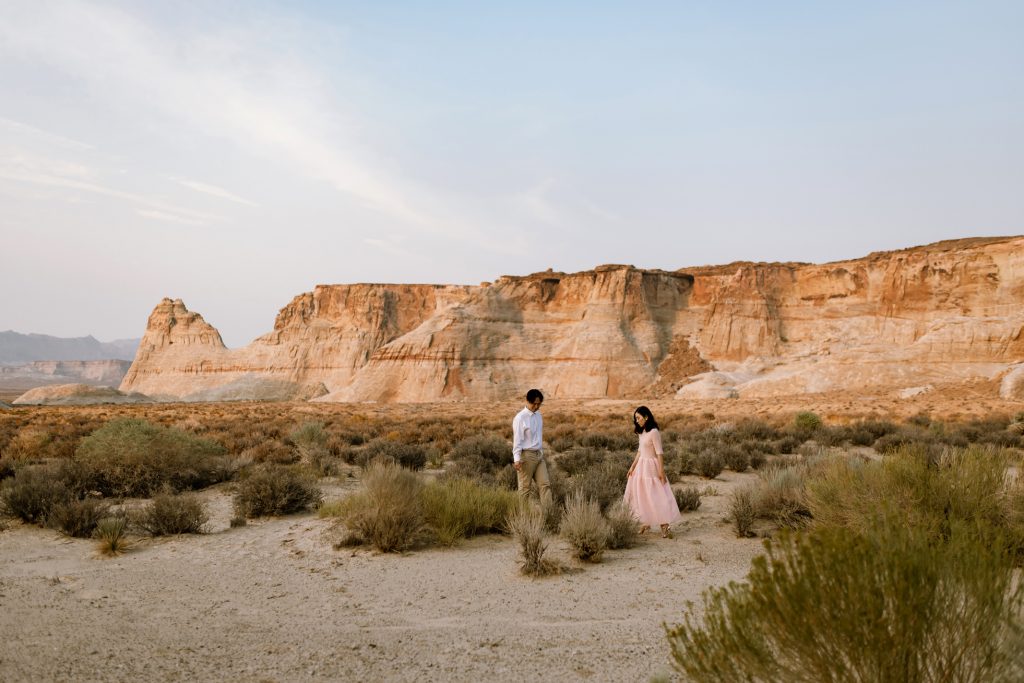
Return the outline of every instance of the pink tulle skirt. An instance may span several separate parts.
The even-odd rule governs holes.
[[[680,519],[680,513],[671,487],[667,482],[663,483],[658,479],[658,464],[656,458],[641,456],[633,473],[627,480],[624,500],[637,518],[645,525],[653,527],[672,523]]]

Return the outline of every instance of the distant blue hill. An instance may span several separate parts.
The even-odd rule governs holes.
[[[64,360],[133,360],[141,339],[118,340],[111,342],[101,342],[91,336],[76,338],[63,338],[38,334],[24,334],[12,331],[0,332],[0,363],[19,363],[35,361]]]

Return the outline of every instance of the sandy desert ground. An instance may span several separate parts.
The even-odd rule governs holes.
[[[93,541],[64,538],[56,532],[7,520],[0,542],[0,681],[109,681],[176,680],[230,681],[439,680],[643,681],[672,676],[662,624],[679,621],[688,601],[698,601],[704,589],[742,579],[763,545],[759,539],[737,539],[725,518],[731,490],[758,475],[726,471],[711,481],[689,476],[677,484],[714,488],[698,511],[685,514],[672,539],[649,538],[633,549],[608,552],[601,564],[583,565],[571,562],[564,542],[554,539],[551,551],[575,570],[547,579],[528,579],[518,572],[518,547],[511,537],[496,535],[474,538],[453,549],[432,548],[400,554],[381,554],[365,549],[334,549],[330,521],[308,514],[253,521],[241,528],[230,528],[232,483],[201,491],[213,513],[207,534],[138,541],[132,551],[113,559],[98,558]],[[1024,411],[1023,403],[1000,401],[980,389],[975,396],[962,390],[900,401],[886,397],[823,396],[779,401],[720,400],[685,406],[673,401],[650,402],[657,415],[685,411],[695,419],[766,417],[812,408],[828,420],[870,416],[903,417],[923,412],[960,418]],[[510,416],[519,405],[481,406],[467,404],[392,406],[279,404],[286,419],[359,413],[379,420],[483,412]],[[578,410],[628,423],[633,401],[557,402],[545,403],[549,422]],[[357,488],[356,478],[325,479],[327,501]],[[92,409],[111,416],[130,410],[99,407]],[[46,417],[60,408],[25,408]]]
[[[737,539],[723,520],[729,490],[752,474],[724,473],[712,483],[694,478],[692,483],[716,488],[718,495],[704,497],[703,507],[678,522],[674,539],[650,538],[634,549],[608,552],[602,564],[571,563],[562,541],[553,541],[552,555],[566,561],[574,571],[545,579],[529,579],[518,574],[516,542],[500,535],[478,537],[452,549],[431,549],[398,555],[332,547],[329,522],[310,514],[256,521],[243,528],[229,528],[230,498],[225,485],[203,492],[214,514],[209,534],[139,542],[131,552],[111,560],[97,557],[93,541],[68,539],[55,532],[14,523],[0,535],[0,677],[5,681],[75,680],[84,681],[190,680],[219,681],[453,680],[642,681],[671,672],[661,623],[678,621],[687,600],[698,600],[702,589],[742,578],[762,544],[756,539]],[[327,490],[328,499],[344,492],[339,487]]]

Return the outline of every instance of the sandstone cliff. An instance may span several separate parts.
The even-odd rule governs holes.
[[[742,263],[665,272],[611,265],[573,274],[548,272],[519,277],[507,276],[480,286],[408,285],[323,285],[297,297],[280,311],[272,331],[243,348],[227,350],[218,332],[179,300],[164,299],[153,312],[135,360],[120,388],[166,399],[213,400],[224,397],[293,398],[346,401],[502,400],[537,385],[552,397],[763,396],[870,387],[917,391],[934,384],[1007,377],[1024,355],[1024,237],[952,241],[824,265]],[[1008,398],[1020,392],[1021,383],[1014,378],[1002,383]],[[273,397],[258,388],[273,385]]]

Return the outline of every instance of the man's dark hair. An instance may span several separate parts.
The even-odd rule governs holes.
[[[654,417],[650,409],[645,406],[640,406],[635,410],[633,419],[634,423],[634,432],[637,434],[659,428]],[[647,419],[642,429],[636,420],[637,414],[644,416]]]
[[[526,399],[528,403],[533,403],[539,399],[543,403],[544,397],[541,391],[537,389],[530,389],[526,395]]]

